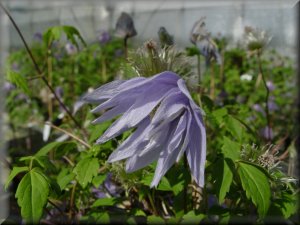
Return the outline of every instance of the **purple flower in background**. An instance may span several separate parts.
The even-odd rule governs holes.
[[[11,70],[18,71],[20,70],[20,65],[16,62],[13,63],[11,68],[13,69]]]
[[[126,159],[126,171],[130,173],[146,166],[154,161],[158,161],[154,177],[150,187],[157,186],[160,180],[171,166],[180,159],[185,151],[188,163],[193,177],[199,186],[203,188],[204,182],[204,172],[206,156],[206,133],[202,117],[201,109],[195,104],[190,95],[183,80],[176,74],[172,72],[166,71],[149,78],[138,77],[127,80],[117,80],[104,85],[88,95],[84,98],[87,102],[101,104],[91,111],[94,113],[105,112],[93,122],[94,124],[103,122],[122,114],[105,132],[97,141],[98,144],[103,143],[132,128],[137,128],[109,157],[108,161],[113,162]]]
[[[33,40],[37,42],[41,42],[43,38],[42,33],[38,32],[36,32],[33,37]]]
[[[53,54],[55,59],[59,61],[63,58],[64,54],[61,52],[54,52]]]
[[[30,102],[30,98],[25,94],[23,93],[18,94],[15,98],[15,100],[24,101],[28,103]]]
[[[68,55],[73,55],[77,53],[77,49],[76,46],[70,43],[68,43],[65,45],[65,49]]]
[[[103,45],[107,43],[111,40],[111,34],[110,36],[109,32],[105,31],[100,31],[100,34],[98,35],[98,39],[101,45],[102,43]]]
[[[61,86],[57,86],[55,89],[55,92],[58,97],[62,100],[64,93],[64,91],[62,87]]]
[[[135,36],[137,33],[134,26],[134,23],[130,15],[124,12],[123,11],[121,15],[118,19],[116,24],[116,28],[115,33],[116,31],[116,36],[118,36],[125,39]]]
[[[258,112],[259,112],[265,116],[265,112],[263,108],[262,108],[260,104],[254,104],[252,107],[252,109]]]
[[[277,104],[276,104],[274,100],[275,100],[275,97],[274,96],[270,96],[268,100],[268,107],[270,112],[272,112],[278,110],[279,110],[279,108]]]
[[[16,88],[17,87],[13,84],[7,81],[5,81],[3,85],[3,89],[5,93],[8,93]]]
[[[116,51],[115,49],[114,55],[117,57],[119,57],[123,55],[124,53],[125,52],[121,49],[117,49]]]
[[[271,128],[268,126],[265,127],[260,130],[260,134],[263,135],[261,136],[268,140],[272,140],[273,138],[274,137],[272,128]]]
[[[115,183],[112,178],[112,174],[110,173],[109,172],[106,178],[102,184],[97,188],[92,188],[92,192],[94,193],[97,198],[106,198],[112,196],[116,197],[120,196],[121,191],[122,193],[122,188],[116,184]]]
[[[271,91],[275,90],[275,86],[272,81],[267,81],[266,84],[269,90],[270,91]]]

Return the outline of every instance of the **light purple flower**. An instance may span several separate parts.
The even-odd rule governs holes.
[[[279,108],[277,104],[275,103],[274,98],[275,100],[274,96],[270,96],[268,103],[268,107],[270,112],[276,111],[280,109]]]
[[[269,90],[270,91],[271,91],[275,90],[275,86],[272,81],[267,81],[266,84]]]
[[[122,188],[120,186],[116,185],[112,178],[112,174],[110,173],[109,172],[106,178],[102,184],[97,188],[92,188],[92,192],[94,193],[97,198],[106,198],[110,196],[117,197],[119,197],[121,192],[122,192]]]
[[[55,92],[58,97],[62,100],[64,93],[64,91],[62,87],[61,86],[57,86],[55,89]]]
[[[8,93],[15,89],[17,87],[15,85],[7,81],[5,81],[3,85],[3,89],[5,93]]]
[[[119,57],[123,55],[124,53],[125,52],[121,49],[116,49],[114,53],[115,57]]]
[[[199,186],[203,188],[204,182],[204,172],[206,156],[206,133],[202,117],[201,109],[195,104],[190,95],[183,80],[176,74],[172,72],[166,71],[149,78],[138,77],[127,80],[117,80],[104,85],[88,95],[84,98],[87,102],[101,104],[91,111],[94,113],[103,112],[102,116],[93,121],[94,124],[103,122],[122,114],[105,132],[97,141],[98,144],[103,143],[111,139],[132,128],[137,128],[109,157],[108,161],[113,162],[126,159],[126,172],[132,172],[144,167],[157,160],[157,165],[154,177],[150,187],[157,186],[160,180],[171,166],[180,159],[185,151],[187,159],[193,177]]]
[[[38,32],[36,32],[33,37],[33,40],[37,42],[41,42],[43,38],[42,33]]]
[[[110,36],[109,32],[105,31],[102,30],[98,36],[98,39],[100,43],[101,44],[103,45],[107,43],[111,40],[111,34]]]
[[[260,104],[255,104],[252,106],[252,110],[253,109],[258,112],[259,112],[264,116],[265,116],[265,112],[263,108],[262,108]]]
[[[274,136],[272,128],[271,128],[268,126],[265,127],[260,130],[260,134],[266,139],[268,140],[272,140]]]
[[[73,55],[77,53],[77,49],[76,46],[70,43],[68,43],[65,45],[65,49],[68,55]]]
[[[123,11],[121,15],[118,19],[116,25],[116,36],[126,39],[132,37],[136,35],[137,33],[135,29],[133,20],[130,15],[124,12]]]

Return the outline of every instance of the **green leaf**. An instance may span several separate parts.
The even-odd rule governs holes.
[[[161,179],[159,184],[156,189],[158,190],[165,191],[172,191],[173,189],[170,184],[167,178],[166,177],[162,177],[162,179]],[[150,186],[151,183],[154,175],[155,174],[151,173],[149,174],[143,178],[142,183],[145,185]]]
[[[298,208],[297,203],[297,199],[296,195],[287,193],[283,193],[280,199],[276,199],[273,203],[273,207],[275,207],[279,213],[281,213],[284,218],[287,219],[291,216],[296,213]],[[277,216],[278,216],[278,214],[274,214]]]
[[[173,189],[170,184],[167,178],[166,177],[162,177],[162,179],[161,179],[159,184],[157,188],[157,190],[166,191],[172,191]]]
[[[180,224],[198,224],[207,216],[204,214],[200,214],[196,215],[194,211],[191,211],[189,212],[182,217],[182,222],[181,220]]]
[[[101,185],[103,183],[107,176],[107,174],[99,174],[99,175],[93,178],[92,182],[95,187],[99,187],[99,185]]]
[[[62,147],[70,145],[70,147],[74,147],[74,145],[77,145],[73,142],[52,142],[46,145],[38,151],[35,155],[36,156],[44,156],[48,154],[51,150],[55,150],[59,148],[60,147]]]
[[[241,145],[231,140],[225,136],[224,136],[223,140],[223,144],[221,149],[223,153],[225,158],[229,158],[233,160],[234,161],[238,159],[239,159],[240,155],[240,151]]]
[[[217,194],[219,203],[222,204],[226,195],[226,194],[229,190],[233,179],[233,174],[228,163],[231,163],[227,160],[225,160],[222,156],[215,164],[217,165],[214,167],[213,176],[216,181],[214,185],[214,186],[216,189]]]
[[[228,112],[226,108],[222,108],[218,109],[212,112],[212,114],[218,123],[219,124],[221,124],[223,120],[223,117],[227,115]]]
[[[55,26],[50,28],[44,33],[43,38],[44,41],[47,46],[53,42],[55,40],[60,40],[61,37],[63,33],[65,34],[67,38],[70,42],[78,47],[78,43],[76,41],[75,37],[78,37],[83,44],[86,45],[86,44],[78,30],[74,27],[72,26],[68,26],[64,25],[66,26]]]
[[[148,216],[147,219],[147,224],[165,224],[164,218],[163,220],[161,217],[160,217],[152,215],[153,216]]]
[[[76,175],[76,177],[78,181],[83,188],[85,188],[87,184],[91,182],[93,177],[97,175],[99,167],[99,163],[97,158],[86,157],[88,158],[83,158],[76,166],[73,171]]]
[[[57,169],[56,168],[53,163],[49,160],[48,156],[34,156],[34,159],[43,169],[48,170],[53,172]]]
[[[58,174],[57,178],[57,182],[60,187],[61,190],[64,190],[69,183],[75,178],[75,174],[74,173],[69,171],[69,170],[65,168]]]
[[[238,141],[242,141],[243,134],[244,130],[244,128],[240,122],[232,116],[228,115],[226,118],[226,124],[227,130],[231,133],[233,137],[237,138]]]
[[[132,211],[132,214],[136,216],[146,216],[146,214],[143,210],[136,208],[135,207]]]
[[[30,94],[30,90],[28,86],[27,81],[22,75],[12,70],[8,70],[7,73],[7,80],[14,84],[21,89],[24,93],[28,95]]]
[[[251,199],[253,203],[257,206],[259,216],[262,217],[268,212],[268,209],[270,205],[270,201],[271,195],[270,186],[266,175],[261,170],[256,167],[252,165],[247,163],[239,162],[238,165],[238,173],[240,177],[243,188],[246,192],[246,196]]]
[[[187,56],[191,56],[200,55],[200,53],[199,49],[195,46],[191,47],[188,47],[186,48],[186,52]]]
[[[105,130],[110,126],[112,122],[111,121],[107,121],[105,122],[104,122],[95,126],[94,126],[89,138],[89,143],[91,143],[91,144],[104,133]]]
[[[114,198],[100,198],[102,199],[97,199],[92,205],[91,207],[108,206],[112,206],[116,203],[116,199]]]
[[[49,191],[49,185],[46,178],[38,168],[35,168],[30,171],[24,176],[19,184],[15,195],[18,200],[18,204],[21,208],[21,214],[24,219],[28,222],[32,222],[37,223],[41,217],[43,213],[43,208],[47,202]]]
[[[13,169],[10,174],[5,184],[5,189],[9,188],[8,187],[8,186],[15,176],[22,172],[28,171],[30,169],[27,167],[13,167]]]

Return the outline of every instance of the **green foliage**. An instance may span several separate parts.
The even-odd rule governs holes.
[[[75,38],[76,36],[83,44],[87,45],[79,32],[75,27],[69,26],[63,25],[65,26],[55,26],[50,28],[44,33],[43,37],[44,43],[45,41],[46,46],[49,46],[53,41],[62,39],[61,38],[62,34],[65,34],[67,38],[70,42],[78,47],[78,44]]]
[[[93,177],[97,175],[99,167],[99,163],[97,158],[87,157],[79,161],[75,168],[73,172],[76,174],[76,177],[81,186],[84,188],[91,182]]]
[[[16,197],[18,200],[18,204],[21,208],[21,213],[23,218],[28,222],[34,222],[34,223],[38,222],[41,217],[43,213],[43,209],[46,204],[49,193],[49,184],[45,174],[41,173],[43,172],[37,168],[34,168],[25,175],[20,182],[20,183],[16,192]]]
[[[240,151],[241,145],[236,142],[229,139],[228,137],[224,136],[223,140],[223,144],[221,150],[222,148],[222,154],[223,152],[224,156],[229,158],[233,160],[235,160],[239,159],[240,155]]]
[[[257,206],[258,212],[260,217],[262,217],[266,215],[268,211],[270,205],[271,197],[271,192],[269,183],[268,178],[262,171],[255,166],[252,165],[248,163],[243,162],[239,162],[238,165],[238,171],[241,181],[244,190],[245,190],[247,197],[251,199],[253,203]]]
[[[206,216],[205,214],[201,214],[197,215],[194,211],[191,211],[189,212],[182,217],[182,222],[181,220],[180,224],[199,224]]]
[[[27,83],[26,79],[19,73],[15,71],[8,69],[6,79],[17,86],[18,87],[26,94],[28,95],[30,94],[30,90]]]
[[[7,179],[5,186],[5,189],[9,188],[8,187],[8,186],[14,178],[16,176],[20,173],[28,171],[30,169],[27,167],[13,167],[13,168],[10,174]]]
[[[230,187],[233,180],[233,174],[232,169],[230,163],[233,163],[229,160],[222,157],[218,159],[218,160],[216,163],[218,166],[214,168],[213,174],[213,178],[215,179],[214,187],[215,187],[218,198],[219,203],[221,204],[223,203],[227,192],[229,192]]]

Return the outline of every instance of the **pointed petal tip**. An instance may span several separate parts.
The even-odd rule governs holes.
[[[99,137],[101,138],[97,139],[96,144],[102,144],[107,141],[106,139],[105,141],[103,137]]]

